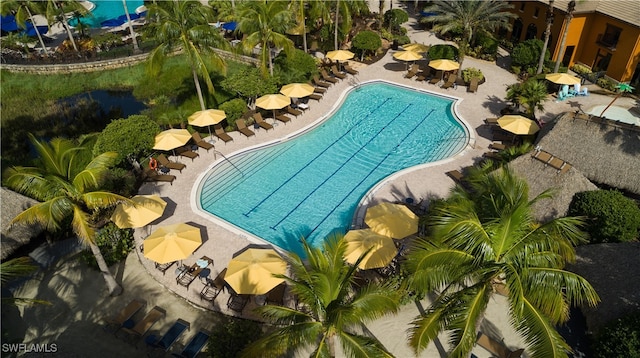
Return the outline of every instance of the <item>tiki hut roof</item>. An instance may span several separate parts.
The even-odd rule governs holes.
[[[0,214],[1,236],[0,259],[4,260],[20,247],[30,242],[30,240],[41,232],[41,229],[37,226],[15,225],[8,231],[9,224],[13,218],[23,211],[38,202],[37,201],[2,187],[0,190],[0,197],[1,209]]]
[[[529,197],[533,198],[549,188],[554,190],[552,198],[542,200],[536,203],[532,207],[534,218],[541,222],[545,222],[555,218],[565,216],[573,197],[578,192],[595,190],[599,189],[574,168],[569,169],[566,173],[562,173],[538,160],[534,159],[530,154],[525,154],[511,161],[508,165],[514,172],[517,175],[527,180],[529,187]]]
[[[575,263],[568,265],[567,269],[578,274],[586,279],[594,288],[602,300],[596,308],[580,307],[585,316],[588,330],[595,334],[608,323],[627,314],[640,310],[640,276],[638,272],[640,268],[640,242],[628,242],[626,243],[612,243],[585,245],[577,247],[577,259]]]
[[[590,119],[574,118],[574,113],[567,113],[558,120],[543,127],[538,144],[542,149],[571,164],[586,177],[593,182],[605,184],[616,188],[623,189],[636,194],[640,194],[640,180],[638,176],[638,168],[640,168],[640,127],[622,124],[618,124],[614,121],[601,119],[595,116]]]

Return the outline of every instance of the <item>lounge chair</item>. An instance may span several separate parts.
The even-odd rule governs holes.
[[[434,85],[438,84],[441,80],[443,75],[443,72],[440,70],[438,70],[434,76],[429,82],[429,84],[434,84]]]
[[[153,170],[149,169],[145,170],[145,181],[152,182],[168,182],[171,184],[176,178],[177,177],[173,175],[169,175],[159,174]]]
[[[192,161],[197,157],[199,156],[198,153],[197,153],[193,151],[188,147],[187,146],[183,146],[176,149],[176,153],[181,156],[186,157],[192,159]]]
[[[447,175],[452,178],[455,182],[460,183],[463,181],[464,177],[464,176],[460,171],[456,170],[454,170],[446,172]]]
[[[476,344],[483,348],[489,352],[493,355],[499,358],[517,358],[521,356],[525,349],[521,349],[514,351],[512,351],[506,346],[503,343],[499,342],[480,332],[477,339]]]
[[[327,73],[323,68],[320,72],[321,75],[323,80],[334,84],[338,82],[339,80],[327,74]]]
[[[196,263],[192,264],[188,269],[184,270],[181,274],[176,277],[177,284],[185,287],[188,289],[191,283],[203,273],[204,269],[213,264],[213,260],[206,256],[202,256]],[[206,266],[200,263],[205,262]]]
[[[215,285],[213,280],[208,280],[206,285],[203,288],[200,293],[200,298],[206,300],[210,302],[213,302],[217,297],[221,291],[221,288],[219,288]]]
[[[484,121],[485,124],[490,125],[498,125],[498,118],[486,118]]]
[[[238,294],[234,292],[232,292],[228,300],[227,304],[228,308],[236,312],[241,313],[248,302],[249,298],[249,295],[242,294]]]
[[[507,145],[500,143],[492,143],[489,145],[489,149],[491,149],[501,151],[506,149],[510,147],[511,147],[511,145]]]
[[[427,79],[431,79],[433,75],[431,69],[431,67],[429,67],[425,70],[417,73],[419,74],[416,75],[416,81],[423,81]]]
[[[452,73],[453,74],[449,74],[447,81],[441,86],[441,88],[446,89],[448,89],[455,86],[457,75]]]
[[[331,67],[331,71],[334,76],[340,79],[343,79],[347,77],[347,75],[338,69],[336,65],[332,65]]]
[[[420,66],[416,64],[412,64],[412,65],[404,77],[406,78],[410,78],[414,77],[420,70],[419,67]]]
[[[346,64],[344,64],[343,67],[345,71],[349,74],[354,75],[358,74],[359,72],[348,65]]]
[[[322,95],[314,93],[315,94],[312,94],[306,97],[310,98],[308,99],[313,99],[319,101],[322,99]]]
[[[267,304],[271,304],[275,305],[284,306],[284,296],[286,287],[286,283],[283,282],[272,289],[266,294],[266,298],[265,303]]]
[[[165,333],[157,342],[152,343],[153,348],[159,348],[168,351],[184,331],[190,329],[190,323],[185,321],[179,318]]]
[[[319,79],[318,75],[314,75],[312,78],[314,85],[319,87],[326,88],[330,87],[332,83],[330,82],[326,82]]]
[[[233,141],[233,138],[226,133],[222,127],[218,124],[217,123],[214,127],[215,134],[218,138],[226,143],[226,142]]]
[[[115,332],[121,328],[125,322],[129,320],[141,309],[146,305],[146,301],[142,299],[134,299],[116,315],[112,317],[105,319],[107,325],[105,329]]]
[[[214,145],[208,142],[204,141],[198,132],[193,132],[192,134],[192,138],[193,138],[195,142],[198,147],[206,149],[207,151],[210,149],[214,148]]]
[[[288,122],[292,119],[288,117],[281,113],[280,114],[276,114],[275,119],[286,124]]]
[[[161,154],[157,156],[157,160],[160,165],[169,169],[173,169],[181,171],[187,166],[185,165],[186,164],[169,161],[164,154]]]
[[[502,157],[498,152],[490,151],[491,152],[487,152],[483,153],[483,157],[486,158],[490,159],[501,160],[502,158]]]
[[[176,261],[172,261],[172,262],[162,264],[156,263],[155,264],[155,268],[161,272],[165,275],[166,271],[172,266],[176,263]]]
[[[166,312],[165,310],[157,306],[155,306],[145,317],[131,328],[122,328],[122,330],[130,335],[138,338],[144,336],[151,327],[156,322],[161,318],[165,316]]]
[[[195,358],[199,354],[202,349],[207,343],[209,339],[210,333],[206,331],[201,330],[190,340],[178,356],[178,357],[183,358]]]
[[[301,115],[303,112],[293,108],[291,106],[287,106],[286,109],[287,113],[291,114],[295,116]]]
[[[546,165],[553,159],[553,156],[549,153],[545,151],[541,150],[536,150],[532,157],[542,162]]]
[[[326,93],[327,89],[322,87],[314,87],[314,93],[317,93],[322,94]]]
[[[474,78],[476,77],[472,78],[471,77],[470,82],[468,88],[467,87],[468,92],[474,93],[477,92],[479,82],[478,78]]]
[[[236,125],[238,129],[239,133],[240,132],[248,138],[249,137],[255,135],[255,132],[254,132],[246,127],[246,125],[243,119],[240,119],[236,120]]]
[[[265,121],[260,113],[255,113],[254,112],[253,117],[255,121],[258,125],[266,130],[273,129],[273,126]]]

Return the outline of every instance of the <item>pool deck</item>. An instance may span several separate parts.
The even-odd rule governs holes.
[[[214,277],[225,267],[236,252],[255,242],[236,231],[215,223],[200,215],[194,206],[196,182],[222,154],[228,155],[248,147],[263,144],[301,130],[328,114],[347,89],[355,83],[380,80],[461,98],[457,111],[476,138],[465,151],[453,158],[398,175],[391,180],[380,185],[371,195],[370,202],[401,201],[410,196],[417,201],[446,196],[454,183],[444,172],[475,164],[487,149],[490,133],[483,124],[485,117],[499,117],[499,110],[505,106],[506,86],[517,81],[514,75],[492,62],[466,58],[462,67],[475,67],[481,69],[487,80],[478,89],[477,93],[466,93],[466,86],[444,90],[437,86],[404,78],[406,65],[391,58],[394,51],[389,51],[380,61],[369,66],[358,65],[359,74],[341,81],[327,90],[321,102],[310,101],[310,109],[287,124],[277,123],[272,131],[258,129],[254,137],[246,138],[237,132],[229,134],[235,139],[230,143],[215,142],[215,151],[199,149],[199,157],[194,160],[177,158],[188,166],[181,172],[170,173],[178,176],[174,183],[147,183],[142,186],[139,194],[158,194],[169,202],[164,216],[146,228],[136,230],[135,236],[138,246],[147,235],[160,226],[186,221],[202,228],[203,243],[192,256],[182,262],[190,265],[202,256],[207,256],[215,261],[209,277]],[[200,299],[199,293],[204,284],[197,279],[188,289],[176,284],[174,266],[164,275],[155,269],[153,263],[137,251],[116,269],[116,277],[123,285],[125,293],[118,298],[104,298],[104,284],[97,274],[80,272],[73,262],[64,264],[50,279],[75,274],[70,282],[77,283],[78,288],[65,286],[69,290],[59,294],[60,288],[49,281],[31,282],[34,290],[51,296],[56,312],[43,306],[29,310],[24,319],[32,325],[24,342],[34,343],[75,341],[78,353],[85,346],[93,351],[102,345],[106,353],[118,348],[117,341],[100,334],[99,328],[88,327],[88,322],[98,322],[99,318],[124,306],[133,297],[141,297],[147,300],[147,311],[155,304],[167,309],[167,317],[152,332],[163,332],[179,317],[193,322],[189,338],[200,328],[209,329],[215,321],[210,313],[196,308],[201,307],[237,316],[225,306],[229,295],[225,292],[221,293],[212,305]],[[418,304],[405,305],[399,314],[377,320],[366,327],[397,357],[415,357],[408,345],[406,335],[408,324],[429,302],[422,301]],[[504,297],[497,296],[489,303],[485,323],[512,348],[525,347],[522,339],[509,327]],[[560,113],[609,104],[612,98],[592,93],[589,97],[579,97],[563,102],[554,102],[551,98],[544,103],[545,111],[537,116],[543,121],[549,121]],[[430,33],[416,28],[415,19],[411,17],[407,27],[409,36],[415,43],[434,44],[443,42]],[[424,357],[446,357],[446,337],[442,336],[440,340],[431,345],[419,356]],[[67,327],[84,327],[74,331],[79,335],[83,333],[88,337],[82,338],[69,331],[66,335],[63,319],[66,311],[72,321]],[[259,319],[251,312],[255,304],[252,300],[242,313],[244,318]],[[615,105],[627,108],[633,107],[633,99],[620,98]],[[489,353],[477,346],[473,351],[478,358],[490,357]],[[79,288],[101,298],[83,294],[68,294]],[[141,352],[131,347],[131,357]],[[498,64],[504,63],[507,58],[498,58]],[[56,328],[49,324],[58,318]],[[168,294],[167,289],[177,295]],[[180,298],[188,300],[190,305]]]

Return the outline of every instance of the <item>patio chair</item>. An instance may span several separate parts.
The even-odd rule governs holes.
[[[265,121],[260,113],[255,113],[254,112],[253,117],[255,121],[258,125],[266,130],[273,129],[273,126]]]
[[[288,114],[291,114],[295,116],[301,115],[303,112],[293,108],[290,106],[288,106],[285,108]]]
[[[323,69],[321,69],[320,72],[321,75],[323,80],[334,84],[338,82],[339,80],[327,74],[327,72]]]
[[[427,79],[431,79],[432,77],[433,76],[431,67],[429,67],[425,70],[417,73],[416,77],[416,81],[423,81]]]
[[[326,82],[319,79],[318,75],[314,75],[312,78],[312,80],[315,86],[319,87],[326,88],[330,87],[332,83],[330,82]]]
[[[502,158],[502,157],[498,152],[490,151],[491,152],[487,152],[483,153],[483,157],[486,158],[490,159],[501,160]]]
[[[453,74],[449,74],[447,81],[441,86],[441,88],[446,89],[448,89],[455,86],[456,81],[457,77],[456,75],[452,73]]]
[[[438,84],[441,80],[443,75],[443,72],[440,70],[438,70],[434,76],[429,82],[429,84],[434,84],[434,85]]]
[[[210,149],[214,148],[214,145],[208,142],[204,141],[198,132],[193,132],[192,134],[192,138],[193,138],[195,142],[198,147],[206,149],[207,151]]]
[[[349,74],[354,75],[358,74],[359,72],[348,65],[346,64],[344,64],[343,67],[345,71]]]
[[[198,153],[197,153],[193,151],[188,147],[187,146],[183,146],[176,149],[176,153],[181,156],[186,157],[192,159],[192,161],[197,157],[199,156]]]
[[[214,281],[209,279],[206,284],[203,288],[200,293],[200,298],[210,302],[213,302],[217,297],[221,291],[222,289],[217,287],[214,282]]]
[[[314,87],[314,93],[322,94],[326,93],[327,89],[322,87]]]
[[[554,157],[546,163],[548,164],[548,165],[558,170],[558,173],[563,173],[567,171],[571,168],[571,165],[564,161],[556,157]]]
[[[145,181],[152,182],[168,182],[171,184],[176,178],[176,176],[172,175],[168,175],[158,174],[156,171],[148,169],[146,170],[145,171]]]
[[[165,333],[158,341],[152,343],[152,347],[162,349],[167,352],[171,347],[177,340],[181,336],[184,331],[190,329],[190,323],[185,321],[179,318]]]
[[[411,78],[415,76],[420,70],[419,65],[417,64],[412,64],[412,65],[404,77],[407,78]]]
[[[173,169],[178,170],[181,172],[186,166],[186,164],[169,161],[167,157],[163,154],[159,154],[156,159],[160,165],[169,169]]]
[[[463,181],[464,177],[464,176],[460,171],[456,170],[452,170],[445,173],[447,175],[452,178],[455,182],[460,183]]]
[[[285,124],[291,120],[292,119],[288,117],[281,113],[277,113],[275,117],[275,119]]]
[[[228,308],[236,312],[241,313],[248,302],[249,300],[249,295],[242,294],[238,294],[234,292],[232,292],[228,300],[227,305]]]
[[[214,132],[216,136],[217,137],[221,140],[225,142],[233,141],[233,138],[227,134],[224,130],[221,125],[217,124],[215,125],[214,126]]]
[[[331,67],[331,71],[334,76],[340,79],[343,79],[347,77],[347,75],[338,69],[336,65],[332,65]]]
[[[238,129],[239,133],[240,132],[248,138],[249,137],[255,135],[255,132],[254,132],[246,127],[246,125],[243,119],[240,119],[236,120],[236,125]]]
[[[486,118],[484,121],[485,124],[489,125],[493,125],[497,126],[498,124],[498,118]]]
[[[271,304],[275,305],[284,306],[284,296],[286,287],[286,283],[283,282],[272,289],[266,294],[266,298],[265,303],[267,304]]]
[[[171,266],[173,266],[176,262],[177,261],[173,261],[171,262],[162,264],[156,263],[155,264],[155,268],[159,271],[163,273],[164,276],[166,272]]]
[[[209,339],[210,333],[204,330],[200,330],[187,344],[181,352],[177,356],[181,358],[195,358],[199,354],[202,349],[207,343]]]
[[[474,93],[477,92],[479,82],[478,78],[474,78],[476,77],[472,78],[471,77],[470,82],[468,88],[467,87],[468,92]]]
[[[105,319],[107,324],[105,327],[106,330],[113,330],[114,333],[121,328],[122,328],[126,321],[130,320],[136,313],[146,305],[146,301],[142,299],[133,299],[127,306],[120,311],[115,316]]]
[[[504,150],[510,147],[511,147],[511,145],[499,143],[492,143],[489,145],[489,149],[500,151]]]
[[[148,331],[158,320],[166,315],[166,311],[158,306],[154,306],[151,310],[145,317],[131,328],[122,328],[123,331],[127,333],[131,336],[139,338],[145,335]]]
[[[201,273],[210,265],[213,265],[213,260],[206,256],[202,256],[202,257],[179,275],[176,278],[176,283],[187,288],[188,289],[190,285],[196,278],[200,277]],[[202,264],[202,262],[206,262],[206,265]]]
[[[315,94],[312,94],[306,97],[310,98],[308,99],[313,99],[317,101],[320,101],[322,99],[322,95],[314,93]]]

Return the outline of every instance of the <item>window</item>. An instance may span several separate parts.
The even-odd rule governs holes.
[[[521,12],[524,12],[525,7],[526,3],[524,1],[522,2],[521,3],[519,11]]]
[[[534,11],[534,15],[533,16],[534,18],[538,18],[539,14],[539,7],[536,7]]]
[[[537,28],[535,24],[534,23],[530,23],[532,24],[528,25],[525,37],[525,41],[526,40],[537,38]]]
[[[522,21],[518,18],[519,19],[516,19],[512,27],[511,41],[514,42],[518,42],[520,39],[523,27],[523,25]]]
[[[618,41],[621,35],[621,29],[617,27],[607,24],[607,26],[604,34],[599,34],[597,41],[600,45],[604,46],[612,50],[615,50]]]
[[[594,66],[592,66],[595,73],[596,72],[607,71],[612,55],[609,52],[599,49],[594,62]]]

